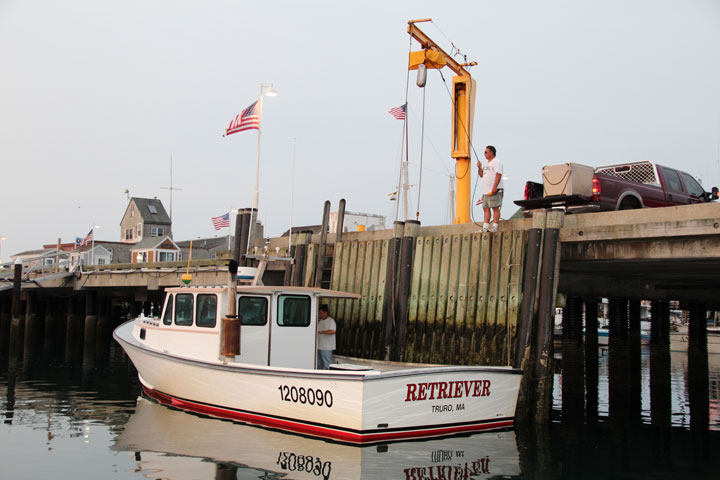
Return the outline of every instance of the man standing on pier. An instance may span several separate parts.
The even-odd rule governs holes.
[[[332,354],[336,347],[336,322],[329,314],[328,305],[320,305],[318,308],[318,314],[319,320],[318,324],[317,359],[317,369],[329,369],[332,359]]]
[[[496,158],[496,150],[494,146],[488,145],[485,150],[484,154],[487,161],[484,167],[480,160],[477,161],[478,173],[482,180],[483,195],[482,200],[484,215],[483,232],[496,232],[500,218],[500,213],[503,197],[503,165],[500,160]],[[490,225],[491,213],[492,209],[492,225]]]

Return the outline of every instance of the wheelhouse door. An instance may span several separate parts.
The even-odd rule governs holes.
[[[268,365],[270,330],[270,301],[271,297],[259,295],[239,295],[237,311],[241,319],[240,350],[240,355],[237,359],[242,362],[260,365]]]
[[[273,312],[273,321],[271,327],[270,365],[275,366],[311,369],[315,367],[316,353],[316,319],[314,314],[315,308],[312,297],[308,295],[300,295],[280,294],[275,297],[275,308]]]

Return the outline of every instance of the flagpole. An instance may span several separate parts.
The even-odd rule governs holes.
[[[229,218],[228,225],[228,232],[227,239],[228,241],[227,246],[228,250],[231,250],[231,240],[230,236],[232,229],[231,230],[232,220],[232,206],[231,206],[228,214]]]
[[[91,230],[92,236],[91,255],[91,265],[94,265],[94,232],[95,224],[93,221],[93,227]]]

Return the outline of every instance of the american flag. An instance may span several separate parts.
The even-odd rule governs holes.
[[[402,104],[404,105],[390,109],[389,112],[393,117],[399,120],[405,120],[406,118],[406,104]]]
[[[81,241],[79,245],[79,246],[83,246],[87,245],[93,241],[93,229],[91,229],[88,233]]]
[[[260,129],[260,123],[258,101],[255,101],[232,121],[226,130],[225,136],[235,133],[247,130],[256,129]]]
[[[215,230],[219,230],[222,228],[229,228],[230,226],[229,213],[216,217],[212,217],[212,222],[214,226]]]

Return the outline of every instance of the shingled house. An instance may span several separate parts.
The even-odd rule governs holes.
[[[156,198],[151,199],[135,197],[132,197],[126,209],[126,211],[121,221],[121,242],[126,243],[137,243],[146,238],[151,238],[155,237],[160,238],[167,236],[172,238],[171,221],[160,200]]]

